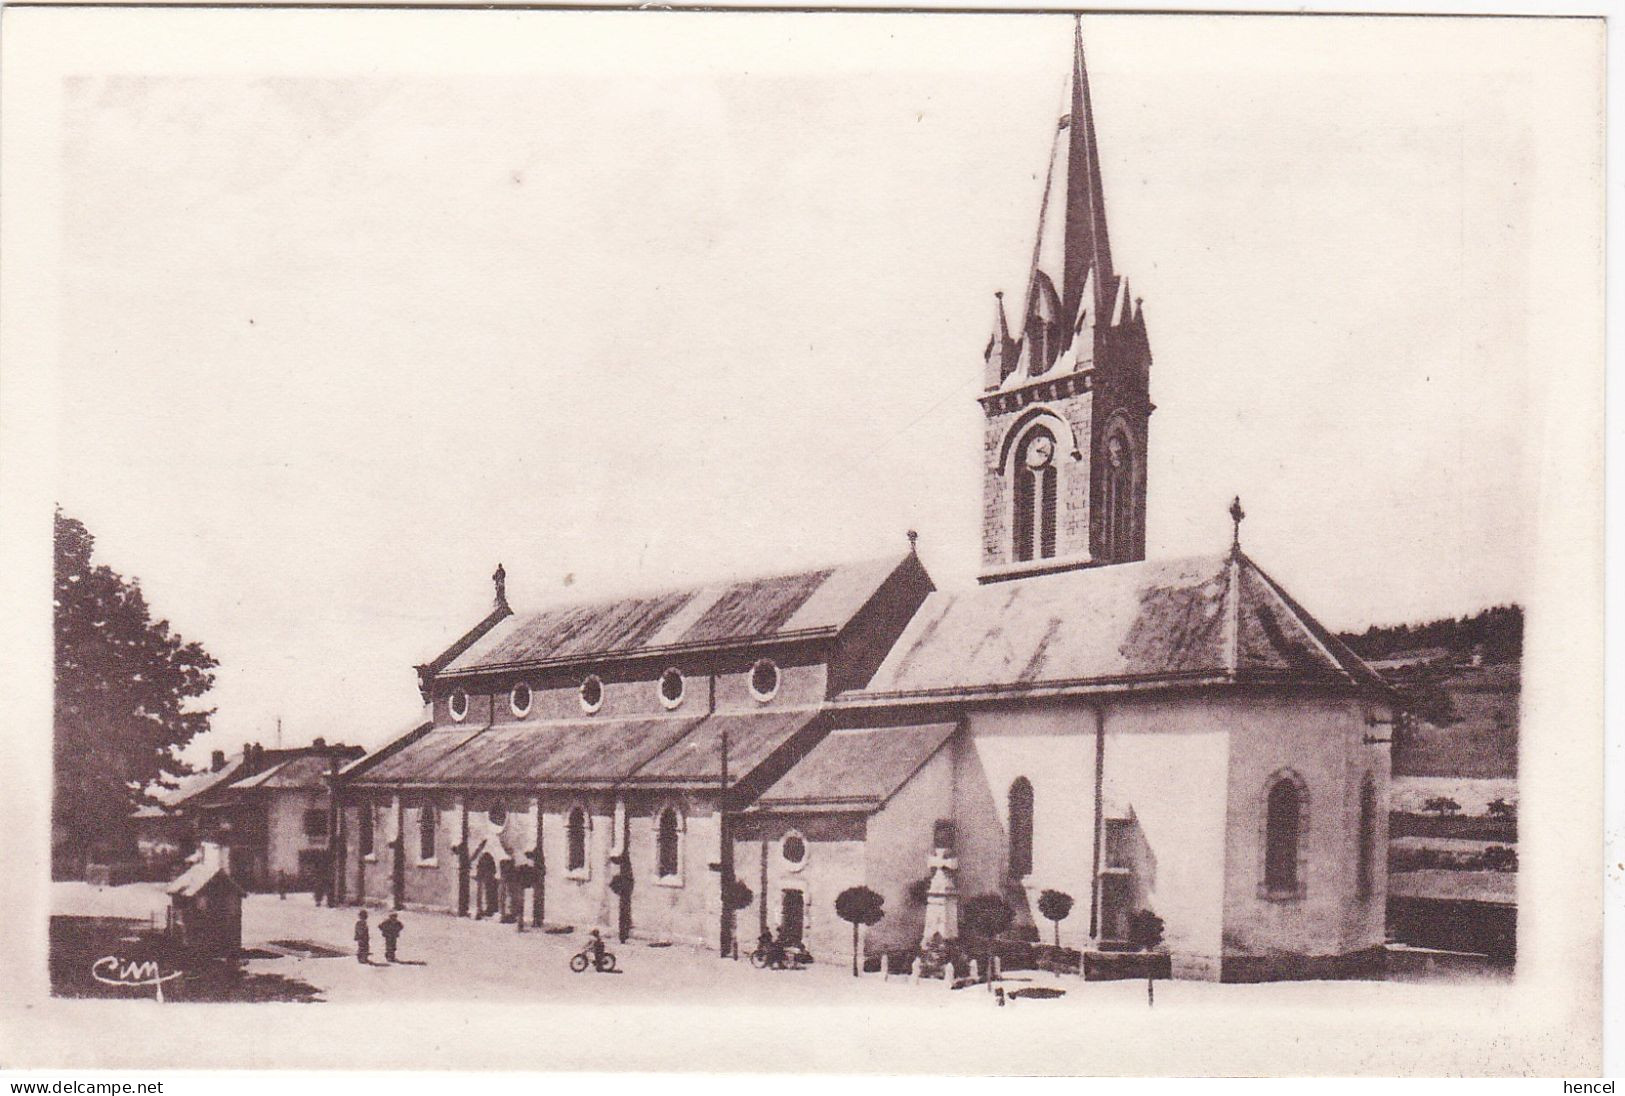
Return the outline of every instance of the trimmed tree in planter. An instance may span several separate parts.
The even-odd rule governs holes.
[[[845,889],[835,899],[835,908],[838,916],[853,925],[853,977],[859,976],[859,925],[869,926],[876,924],[883,916],[883,896],[865,886],[859,885]]]
[[[984,939],[986,943],[985,963],[990,986],[992,979],[992,962],[995,938],[1009,927],[1013,920],[1014,914],[1008,903],[997,894],[983,894],[972,897],[964,903],[961,912],[961,928],[967,935]]]
[[[1042,916],[1053,923],[1055,945],[1059,948],[1059,924],[1069,916],[1074,906],[1074,898],[1067,893],[1051,889],[1044,889],[1039,897],[1038,908]]]
[[[1138,950],[1151,951],[1163,943],[1164,931],[1164,920],[1151,911],[1144,908],[1130,914],[1128,928],[1129,943]]]

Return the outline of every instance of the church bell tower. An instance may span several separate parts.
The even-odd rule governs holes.
[[[1131,296],[1128,279],[1113,270],[1097,145],[1079,23],[1076,29],[1070,112],[1059,121],[1052,148],[1026,290],[1019,309],[1020,334],[1012,334],[1002,292],[997,295],[994,329],[985,351],[984,393],[979,399],[985,418],[982,582],[1144,559],[1150,353],[1140,301]]]

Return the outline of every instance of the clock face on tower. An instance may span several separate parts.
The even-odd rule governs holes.
[[[1108,458],[1112,468],[1121,468],[1124,464],[1127,456],[1125,443],[1120,436],[1112,436],[1108,443]]]
[[[1047,435],[1041,434],[1032,439],[1027,445],[1024,456],[1024,462],[1027,467],[1036,469],[1048,465],[1053,457],[1054,449],[1054,440]]]

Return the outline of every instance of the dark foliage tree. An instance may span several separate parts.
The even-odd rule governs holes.
[[[754,894],[751,888],[741,880],[735,878],[730,880],[725,891],[725,898],[727,909],[731,912],[738,912],[748,908],[754,900]]]
[[[1339,637],[1362,657],[1376,659],[1425,648],[1442,648],[1458,654],[1470,653],[1475,649],[1481,649],[1487,662],[1501,662],[1515,659],[1521,655],[1524,619],[1522,608],[1514,604],[1486,609],[1470,617],[1436,619],[1423,623],[1392,626],[1371,626],[1362,633],[1344,633]]]
[[[1149,909],[1141,909],[1130,914],[1128,928],[1129,943],[1136,948],[1142,950],[1151,950],[1162,943],[1164,935],[1164,920]]]
[[[1422,806],[1423,811],[1437,814],[1442,817],[1456,815],[1461,809],[1460,803],[1454,799],[1446,796],[1437,796],[1427,799]]]
[[[1503,797],[1498,797],[1486,804],[1486,812],[1490,817],[1509,818],[1515,818],[1517,811],[1516,804],[1509,802]]]
[[[1055,935],[1055,945],[1059,947],[1059,924],[1069,916],[1074,906],[1074,899],[1070,894],[1052,889],[1044,889],[1040,895],[1038,902],[1038,908],[1041,915],[1053,923]]]
[[[1015,916],[1009,904],[999,895],[990,893],[974,896],[965,902],[961,911],[961,928],[965,934],[984,941],[984,959],[990,983],[992,978],[992,961],[996,938],[1009,927]]]
[[[859,975],[858,947],[859,943],[859,925],[875,925],[883,916],[883,896],[862,885],[845,889],[836,897],[835,908],[838,916],[853,925],[853,973],[855,977]]]
[[[152,801],[147,786],[191,772],[176,753],[208,728],[213,709],[196,709],[189,703],[209,691],[217,661],[199,644],[172,633],[167,620],[154,620],[137,583],[92,560],[94,539],[82,523],[57,511],[55,518],[54,635],[55,642],[53,868],[68,871],[92,854],[114,852],[130,811]]]

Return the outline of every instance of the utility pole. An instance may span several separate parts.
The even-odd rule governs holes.
[[[728,744],[727,722],[722,720],[720,782],[717,806],[719,842],[719,870],[721,894],[721,919],[719,935],[720,957],[729,958],[734,948],[734,912],[731,905],[734,889],[733,853],[726,802],[728,791]]]

